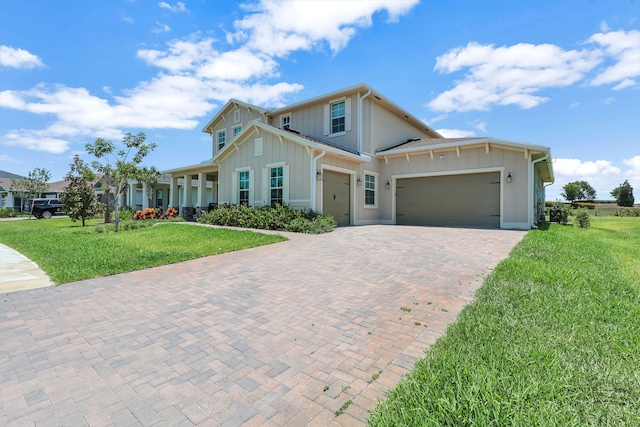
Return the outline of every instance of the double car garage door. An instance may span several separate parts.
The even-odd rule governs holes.
[[[462,227],[495,228],[500,228],[500,173],[495,171],[489,173],[440,176],[398,179],[396,183],[396,223],[403,225],[416,225]]]

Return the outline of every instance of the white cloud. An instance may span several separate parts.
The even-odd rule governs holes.
[[[597,191],[597,198],[602,199],[610,199],[610,191],[618,185],[621,178],[621,169],[608,160],[584,161],[576,159],[555,158],[553,164],[555,179],[554,185],[550,187],[548,199],[553,200],[558,199],[563,186],[570,182],[585,180]]]
[[[625,178],[629,180],[630,183],[634,189],[634,193],[636,201],[640,201],[640,155],[628,159],[624,159],[623,164],[630,168],[630,169],[625,172]]]
[[[474,137],[476,136],[475,132],[471,131],[464,130],[450,129],[438,129],[437,132],[445,138],[467,138]]]
[[[621,82],[613,89],[617,90],[635,85],[633,78],[640,76],[640,31],[636,30],[628,31],[619,30],[594,34],[586,42],[600,45],[603,52],[606,56],[611,58],[616,62],[597,75],[589,84],[596,86]]]
[[[516,105],[525,109],[533,108],[550,99],[540,93],[549,88],[570,86],[586,78],[591,78],[590,85],[617,84],[611,89],[620,90],[637,85],[634,79],[640,75],[640,31],[611,31],[604,21],[600,26],[603,32],[592,35],[585,43],[592,47],[579,50],[566,50],[553,44],[541,44],[537,45],[522,43],[511,46],[498,47],[471,42],[466,45],[452,49],[436,59],[435,70],[445,75],[465,70],[465,76],[456,82],[454,87],[438,95],[425,106],[434,111],[446,112],[457,111],[488,110],[495,105]],[[612,63],[592,78],[587,76],[601,63]]]
[[[498,47],[470,42],[467,46],[455,48],[437,58],[435,70],[447,74],[469,68],[464,80],[458,82],[454,88],[439,95],[427,105],[433,111],[457,111],[487,110],[494,105],[507,105],[514,104],[526,109],[534,107],[549,99],[536,94],[546,88],[568,86],[582,79],[584,75],[601,61],[598,53],[586,50],[574,50],[566,51],[557,46],[549,44],[536,45],[523,43],[511,46]]]
[[[487,132],[486,127],[486,122],[477,120],[471,125],[475,128],[481,131],[486,133]]]
[[[420,0],[357,0],[335,1],[327,0],[309,1],[297,0],[293,1],[271,0],[262,0],[247,6],[253,13],[234,23],[236,32],[228,35],[229,41],[242,41],[249,49],[281,57],[295,50],[308,50],[325,41],[333,52],[341,50],[356,33],[358,28],[364,28],[372,25],[372,16],[378,12],[386,12],[389,21],[395,21],[417,4]]]
[[[17,163],[22,163],[22,161],[20,161],[9,156],[8,155],[0,154],[0,161],[4,162]]]
[[[2,142],[7,145],[13,146],[17,146],[31,150],[43,151],[55,154],[62,153],[68,149],[69,145],[69,141],[50,137],[45,135],[44,132],[26,131],[21,131],[20,133],[12,132],[8,133],[2,138]]]
[[[273,83],[269,80],[278,76],[278,58],[298,49],[309,49],[326,42],[334,52],[344,47],[353,36],[357,29],[372,25],[372,18],[375,13],[383,12],[391,22],[411,9],[419,0],[401,0],[303,1],[265,0],[241,6],[248,14],[234,23],[235,32],[228,37],[235,47],[222,49],[213,38],[202,38],[198,35],[169,42],[165,49],[140,49],[136,57],[161,70],[150,80],[141,82],[133,88],[117,92],[104,85],[103,90],[108,97],[102,98],[81,87],[74,88],[63,85],[38,85],[28,91],[8,90],[0,92],[0,106],[41,115],[53,116],[54,120],[46,129],[36,130],[26,129],[14,130],[0,138],[0,143],[56,153],[68,150],[69,144],[92,136],[118,140],[128,129],[192,129],[199,125],[199,120],[223,102],[236,98],[255,104],[267,106],[283,106],[287,96],[302,89],[302,85],[285,82]],[[186,6],[181,1],[173,5],[160,1],[159,7],[176,12],[186,11]],[[157,22],[153,32],[171,31],[167,25]]]
[[[177,2],[175,6],[171,6],[171,5],[165,2],[160,2],[158,3],[159,7],[169,10],[172,12],[177,13],[184,12],[187,10],[184,2]]]
[[[158,21],[156,21],[156,27],[155,27],[150,31],[153,33],[157,33],[170,32],[171,30],[171,28],[166,24],[161,23]]]
[[[44,65],[39,57],[23,49],[17,49],[4,45],[0,45],[0,66],[17,68],[30,69],[37,67],[43,67]]]
[[[134,23],[134,19],[133,18],[128,16],[124,14],[121,14],[121,19],[122,21],[127,23],[132,24]]]
[[[581,104],[579,102],[575,102],[571,104],[570,107],[571,108],[575,108]]]
[[[608,98],[603,101],[605,105],[609,105],[613,103],[614,101],[615,103],[615,98],[611,97]]]

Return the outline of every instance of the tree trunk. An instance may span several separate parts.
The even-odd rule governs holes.
[[[105,223],[111,223],[110,198],[110,194],[111,195],[109,187],[105,187],[105,196],[106,200],[105,207],[106,205],[105,214]]]

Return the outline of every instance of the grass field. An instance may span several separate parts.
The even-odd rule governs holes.
[[[21,252],[39,265],[51,278],[57,284],[137,270],[227,252],[283,241],[284,237],[237,230],[218,229],[175,223],[160,224],[151,228],[100,234],[92,233],[96,221],[89,221],[87,227],[81,227],[79,223],[73,223],[67,218],[56,218],[48,220],[24,220],[0,222],[0,242]]]
[[[371,413],[368,422],[370,426],[625,426],[640,425],[640,242],[640,218],[595,217],[590,229],[552,225],[546,230],[532,230],[514,249],[508,259],[501,262],[479,290],[475,301],[464,309],[459,318],[406,376]]]

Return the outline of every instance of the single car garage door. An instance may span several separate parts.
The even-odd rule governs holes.
[[[500,172],[486,173],[398,179],[396,185],[396,223],[406,225],[446,226],[457,227],[500,228]]]
[[[338,226],[343,226],[350,225],[350,176],[347,174],[324,170],[323,173],[323,213],[332,215],[335,219]]]

